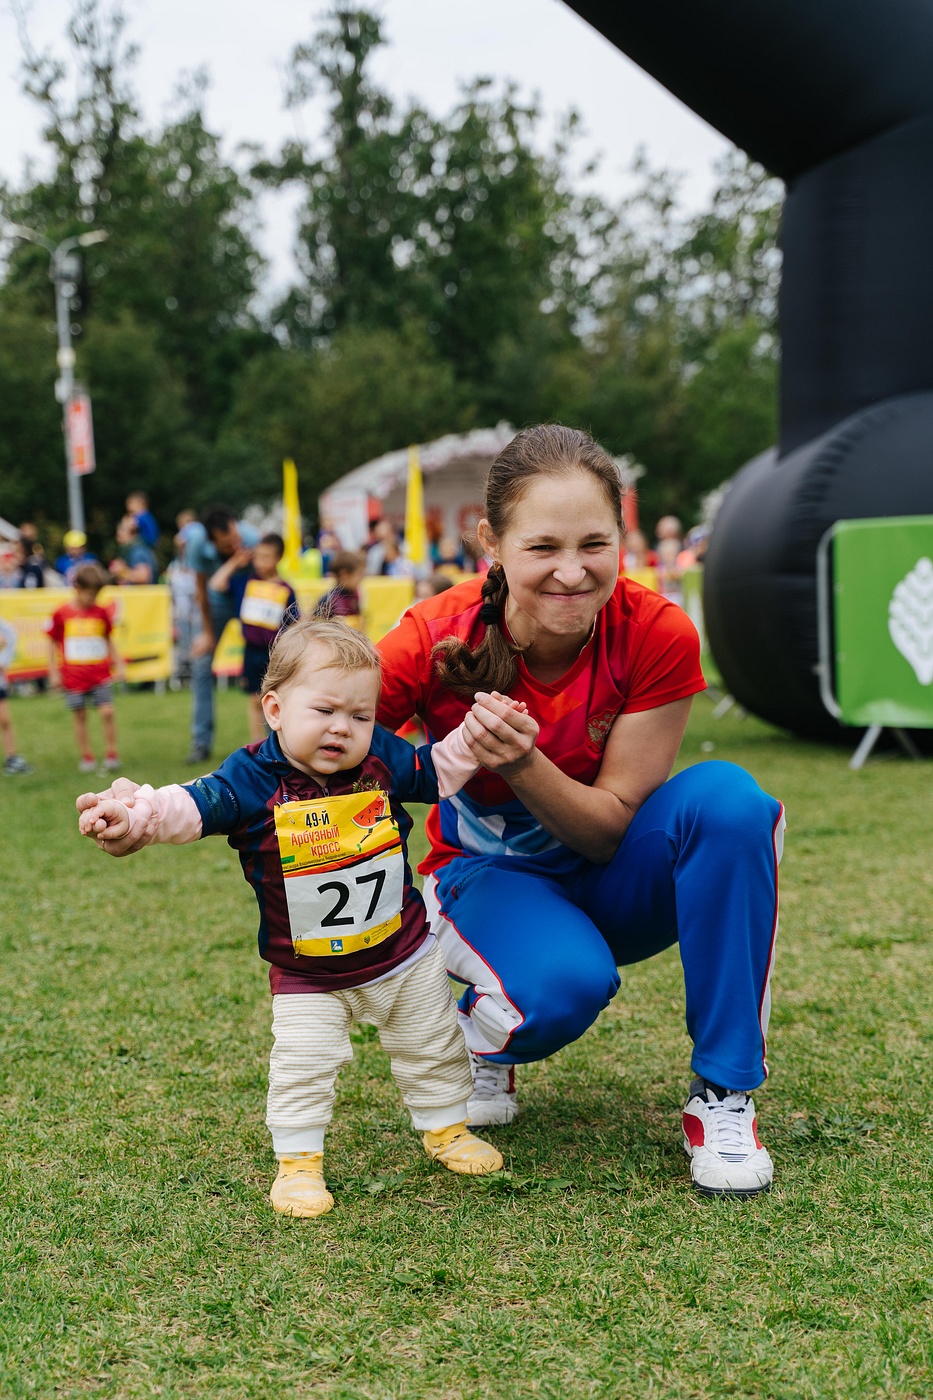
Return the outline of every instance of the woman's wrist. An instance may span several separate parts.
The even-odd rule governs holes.
[[[533,747],[529,752],[513,763],[496,769],[497,775],[501,777],[512,786],[521,785],[523,781],[532,776],[532,769],[538,766],[541,756],[537,747]]]

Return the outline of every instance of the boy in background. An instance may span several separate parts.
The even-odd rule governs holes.
[[[73,586],[75,572],[81,565],[99,563],[97,556],[87,549],[87,537],[83,531],[70,529],[63,536],[63,552],[56,560],[54,566],[55,571],[62,576],[67,587]]]
[[[17,641],[16,630],[5,620],[0,617],[0,733],[4,754],[3,773],[9,776],[29,774],[33,767],[16,752],[16,741],[9,708],[6,669],[15,655]]]
[[[112,688],[113,678],[123,678],[123,665],[113,642],[111,613],[97,602],[98,593],[108,582],[107,574],[99,564],[83,564],[76,569],[73,582],[74,600],[56,610],[47,628],[52,646],[50,685],[63,688],[67,708],[73,712],[79,756],[79,773],[92,773],[98,765],[90,748],[86,710],[90,704],[100,712],[105,745],[104,770],[116,771],[120,766],[117,750]]]
[[[336,579],[335,587],[317,601],[313,615],[319,617],[358,617],[361,612],[359,588],[365,573],[366,559],[364,555],[353,551],[340,551],[332,558],[330,570]]]
[[[261,742],[267,733],[259,697],[272,645],[280,629],[298,619],[297,599],[293,589],[277,572],[284,553],[284,541],[279,534],[267,534],[250,550],[240,550],[226,561],[209,580],[208,588],[217,593],[231,593],[237,608],[244,639],[244,655],[241,685],[249,697],[249,718],[250,742]],[[243,574],[243,564],[251,561],[250,572]]]
[[[137,490],[130,493],[126,499],[126,511],[135,518],[140,540],[150,548],[154,548],[160,537],[160,528],[156,519],[149,508],[149,499],[147,493]]]

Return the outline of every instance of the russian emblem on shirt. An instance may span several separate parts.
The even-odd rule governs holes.
[[[589,746],[598,752],[602,752],[613,724],[618,714],[618,709],[609,708],[588,719],[587,724],[587,738]]]

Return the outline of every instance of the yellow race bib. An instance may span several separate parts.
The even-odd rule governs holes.
[[[109,656],[109,647],[106,632],[106,627],[102,619],[95,617],[88,618],[66,618],[64,625],[63,645],[62,649],[64,661],[69,665],[96,664],[107,660]]]
[[[273,813],[284,880],[292,941],[296,956],[342,956],[383,942],[401,926],[401,910],[404,887],[404,862],[401,839],[396,822],[391,816],[387,793],[381,790],[276,805]]]
[[[247,583],[240,611],[241,623],[259,627],[275,632],[280,627],[289,598],[289,588],[281,583],[252,579]]]

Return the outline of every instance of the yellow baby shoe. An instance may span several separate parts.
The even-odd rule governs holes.
[[[503,1159],[500,1153],[490,1144],[472,1134],[464,1121],[436,1131],[425,1132],[423,1136],[424,1147],[429,1157],[440,1162],[453,1172],[461,1174],[487,1174],[502,1170]]]
[[[281,1214],[304,1218],[318,1217],[330,1211],[334,1203],[332,1196],[326,1187],[323,1175],[323,1152],[279,1155],[279,1170],[270,1192],[270,1200],[275,1211]]]

